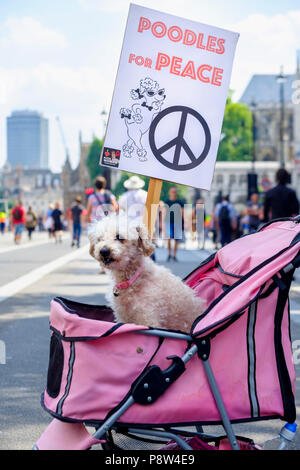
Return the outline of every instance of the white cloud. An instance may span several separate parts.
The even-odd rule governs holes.
[[[286,74],[295,72],[296,49],[300,47],[300,10],[288,11],[284,13],[269,16],[259,13],[249,15],[239,21],[233,23],[225,22],[221,11],[216,12],[215,7],[206,2],[196,2],[192,0],[140,0],[136,3],[141,5],[205,23],[211,24],[240,33],[240,37],[236,53],[232,75],[231,86],[235,91],[234,99],[238,99],[244,90],[253,73],[262,73],[271,74],[279,72],[280,66],[283,63]],[[86,8],[108,12],[122,12],[121,15],[126,15],[131,0],[116,0],[109,2],[102,0],[79,0]]]
[[[64,48],[67,46],[67,42],[63,34],[55,30],[42,26],[40,22],[30,17],[25,17],[21,18],[8,18],[2,26],[2,37],[0,40],[1,47],[11,47],[16,46],[24,48],[29,47],[40,48],[55,47]]]
[[[204,18],[210,15],[215,17],[215,7],[212,8],[210,4],[203,1],[201,2],[193,0],[138,0],[137,2],[130,0],[113,0],[109,1],[105,0],[78,0],[80,6],[84,7],[86,9],[111,13],[119,13],[126,14],[129,8],[130,3],[136,3],[140,6],[143,6],[148,8],[165,12],[173,15],[180,16],[192,19],[196,21],[205,21]]]
[[[261,14],[253,14],[241,21],[227,26],[227,27],[240,33],[240,36],[235,59],[232,78],[232,88],[237,90],[237,96],[235,98],[239,97],[253,74],[275,74],[279,72],[281,64],[283,65],[285,73],[291,74],[295,72],[296,64],[296,51],[300,46],[300,9],[283,14],[279,14],[272,16],[268,16]]]
[[[60,115],[71,157],[71,163],[75,166],[78,160],[78,132],[82,130],[84,139],[91,141],[93,134],[102,137],[103,128],[100,113],[104,106],[108,109],[109,103],[113,90],[113,80],[106,80],[100,67],[92,66],[71,67],[45,63],[41,63],[33,67],[4,68],[0,69],[1,80],[0,87],[1,122],[0,129],[2,133],[1,140],[1,165],[5,160],[6,150],[4,145],[6,124],[5,119],[14,109],[33,109],[43,113],[49,119],[50,131],[50,161],[52,168],[58,171],[63,163],[65,156],[55,117]],[[109,72],[110,78],[113,73]]]
[[[84,140],[91,140],[93,133],[101,138],[103,130],[100,113],[104,106],[108,112],[111,99],[120,50],[117,39],[110,48],[101,35],[101,28],[99,28],[99,41],[87,43],[87,54],[82,61],[75,48],[60,31],[48,28],[34,18],[8,18],[0,27],[0,147],[0,166],[4,163],[6,157],[5,134],[6,125],[5,118],[15,109],[35,109],[43,113],[50,120],[50,148],[51,162],[54,169],[59,169],[64,159],[64,151],[55,117],[59,115],[64,128],[67,143],[70,150],[73,166],[78,161],[78,132],[82,130]],[[300,45],[300,9],[279,15],[267,16],[260,14],[251,15],[238,22],[231,24],[223,24],[219,15],[216,25],[239,32],[240,36],[234,63],[231,86],[236,92],[233,98],[238,99],[253,73],[277,73],[282,63],[287,74],[295,71],[296,50]],[[188,2],[184,12],[182,0],[149,1],[141,0],[137,3],[209,23],[213,23],[207,4],[202,7],[199,2]],[[129,0],[114,0],[110,2],[93,0],[78,0],[87,8],[101,8],[106,11],[122,11],[121,15],[126,18]],[[100,13],[99,26],[106,17]],[[120,44],[123,31],[120,31]]]
[[[114,0],[110,1],[102,0],[79,0],[79,5],[87,9],[95,9],[108,12],[120,12],[120,11],[128,9],[128,8],[130,1],[128,0]]]

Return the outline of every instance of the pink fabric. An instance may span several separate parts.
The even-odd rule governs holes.
[[[69,423],[54,419],[53,420],[38,440],[36,446],[38,450],[85,450],[96,444],[102,443],[106,441],[94,439],[88,432],[82,423]]]
[[[269,288],[272,276],[289,263],[299,251],[299,243],[288,247],[300,230],[300,225],[292,222],[278,222],[257,233],[235,241],[218,252],[215,257],[191,274],[186,281],[211,307],[194,325],[192,333],[200,337],[213,332],[228,322],[238,311],[241,315],[235,322],[211,339],[210,363],[226,407],[230,420],[246,420],[251,418],[251,408],[248,383],[248,352],[247,348],[248,306],[254,301],[264,284],[264,292]],[[56,414],[58,404],[65,395],[70,353],[70,338],[92,339],[74,341],[75,357],[69,394],[62,403],[62,416],[80,420],[104,420],[107,414],[126,397],[133,382],[149,364],[155,364],[164,370],[171,364],[167,357],[173,355],[182,357],[188,346],[186,341],[166,338],[160,348],[158,338],[136,333],[148,328],[140,325],[124,324],[113,330],[115,323],[88,319],[67,311],[56,301],[51,302],[50,324],[66,338],[62,341],[65,354],[63,375],[59,395],[52,399],[45,390],[44,399],[45,407]],[[186,366],[186,370],[168,390],[153,404],[145,406],[134,404],[118,420],[123,423],[154,424],[201,422],[220,422],[220,416],[204,372],[202,363],[196,355]],[[284,413],[277,369],[274,344],[274,318],[278,291],[278,287],[267,298],[258,300],[255,327],[255,384],[260,413],[260,417],[283,416]],[[293,389],[295,389],[295,374],[288,328],[288,309],[286,305],[281,329],[284,354]],[[273,260],[226,293],[214,306],[212,302],[222,294],[224,285],[230,286],[239,282],[239,278],[222,273],[218,267],[218,262],[224,271],[240,276],[247,273],[273,255]],[[275,257],[283,248],[289,248],[279,256]],[[245,311],[239,312],[243,306]]]
[[[227,272],[238,275],[243,275],[264,261],[273,256],[278,254],[281,249],[288,247],[294,238],[300,232],[300,225],[293,222],[277,222],[268,226],[264,229],[249,236],[243,237],[236,240],[222,249],[218,253],[218,260],[220,264]]]
[[[103,420],[109,411],[119,404],[127,394],[131,385],[143,370],[158,346],[158,338],[138,334],[133,332],[122,335],[113,335],[99,340],[75,342],[75,362],[70,390],[62,408],[62,416],[82,420]],[[149,424],[205,421],[210,422],[219,421],[220,417],[201,363],[196,356],[188,364],[184,373],[152,406],[134,404],[118,420],[124,423],[145,423]],[[211,342],[210,362],[229,414],[230,419],[246,419],[250,417],[250,408],[247,379],[247,367],[243,366],[246,360],[247,352],[245,339],[247,319],[245,314],[227,329],[217,335]],[[283,409],[278,390],[278,379],[268,382],[271,377],[268,366],[270,358],[263,352],[263,360],[257,361],[261,368],[260,375],[263,384],[258,383],[258,393],[263,395],[262,416],[282,415]],[[183,356],[187,346],[185,341],[166,339],[152,362],[165,370],[171,363],[165,357],[172,355]],[[51,398],[45,390],[44,401],[45,407],[54,412],[65,391],[68,359],[70,354],[66,353],[65,367],[60,393],[57,398]],[[275,357],[271,350],[271,359]]]
[[[204,451],[211,450],[215,451],[222,450],[232,450],[229,442],[227,438],[221,439],[218,446],[207,443],[197,436],[191,437],[182,437],[189,445],[193,450],[206,450]],[[240,450],[260,450],[259,447],[248,442],[238,440],[238,443]],[[182,450],[182,448],[173,441],[171,441],[159,450],[171,451],[172,450]]]
[[[197,276],[191,276],[185,282],[207,301],[207,305],[211,304],[214,295],[218,296],[223,292],[222,285],[226,283],[230,286],[237,282],[239,278],[221,274],[217,267],[218,263],[224,271],[240,276],[246,274],[270,257],[275,256],[284,248],[288,247],[300,230],[300,225],[291,222],[273,224],[260,232],[241,238],[226,246],[217,253],[213,263],[211,262],[208,267],[203,266],[203,272],[199,272]],[[251,301],[259,291],[262,285],[266,282],[283,267],[287,265],[297,254],[299,250],[299,242],[287,251],[259,270],[237,287],[222,300],[205,316],[195,325],[193,332],[199,334],[202,330],[213,329],[213,325],[221,321]],[[214,282],[208,283],[207,279]]]
[[[98,320],[90,319],[78,316],[74,313],[70,313],[60,304],[52,299],[51,304],[51,326],[58,330],[66,337],[100,337],[108,332],[111,328],[115,326],[115,323],[109,322],[102,322]],[[114,333],[114,335],[123,334],[127,332],[148,329],[148,327],[142,325],[128,324],[122,324]]]

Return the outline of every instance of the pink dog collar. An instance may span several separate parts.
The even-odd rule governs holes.
[[[118,296],[120,292],[119,291],[127,288],[131,286],[143,271],[144,267],[142,264],[140,267],[135,273],[132,278],[126,281],[116,284],[116,285],[113,292],[115,296]]]

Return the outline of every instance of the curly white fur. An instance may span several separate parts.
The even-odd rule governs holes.
[[[183,283],[180,278],[171,273],[168,269],[152,261],[149,257],[154,252],[154,246],[148,236],[147,230],[144,225],[131,222],[124,216],[111,215],[91,225],[89,230],[90,254],[106,268],[111,278],[111,285],[107,298],[115,314],[116,320],[126,323],[132,323],[160,328],[173,329],[188,332],[194,319],[202,313],[204,308],[204,301],[196,296],[193,290]],[[113,291],[116,284],[131,279],[142,264],[144,267],[143,271],[131,286],[121,291],[118,296],[113,295]],[[109,258],[104,259],[100,252],[103,247],[110,250]]]

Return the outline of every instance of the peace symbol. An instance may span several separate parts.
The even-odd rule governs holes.
[[[189,107],[177,105],[178,106],[172,106],[161,111],[152,121],[149,131],[149,142],[151,150],[158,161],[168,168],[179,171],[184,171],[192,169],[201,164],[208,154],[211,144],[211,134],[208,126],[204,118],[195,110]],[[155,134],[157,126],[162,119],[174,112],[180,112],[181,114],[179,129],[178,134],[175,138],[166,143],[159,148],[157,148],[155,141]],[[196,118],[200,125],[203,129],[205,137],[205,145],[200,155],[196,156],[191,149],[184,137],[184,135],[188,114],[189,114]],[[163,157],[164,152],[165,152],[173,147],[175,147],[174,157],[172,163]],[[190,163],[180,164],[180,155],[183,148],[191,161]]]

